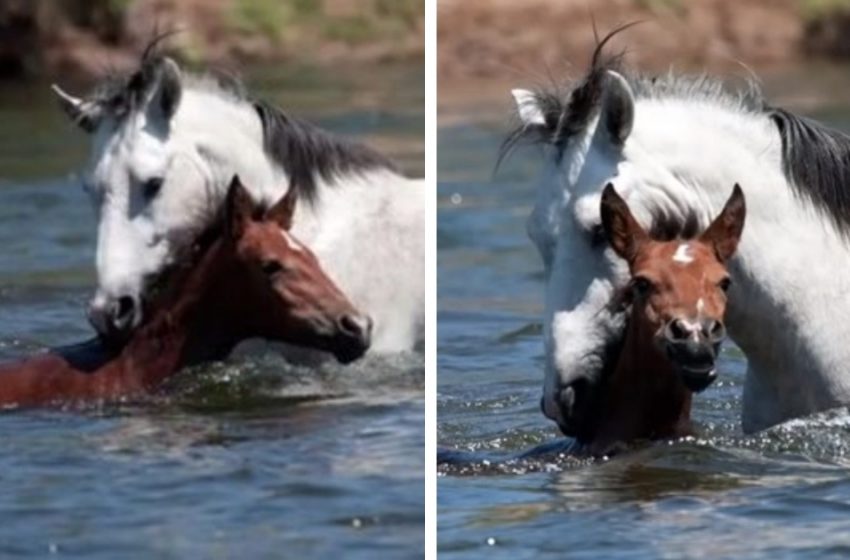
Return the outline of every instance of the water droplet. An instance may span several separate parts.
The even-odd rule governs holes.
[[[463,199],[462,195],[458,193],[455,193],[451,195],[450,199],[452,204],[457,205],[461,204],[463,200]]]
[[[496,542],[495,538],[491,537],[488,537],[486,542],[488,546],[495,546]]]

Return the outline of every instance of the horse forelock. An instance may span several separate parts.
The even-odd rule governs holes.
[[[766,102],[757,82],[751,78],[744,79],[743,87],[729,88],[723,81],[704,75],[681,75],[671,71],[659,76],[642,75],[625,67],[621,54],[605,56],[602,52],[605,42],[621,30],[616,30],[601,40],[594,53],[591,65],[583,77],[567,85],[538,88],[533,94],[546,124],[537,126],[521,124],[509,132],[501,147],[498,159],[499,164],[521,144],[540,144],[554,147],[558,159],[571,139],[584,133],[598,112],[608,81],[603,77],[608,70],[616,71],[624,77],[631,89],[637,103],[646,100],[675,100],[708,105],[743,115],[770,119],[778,132],[782,148],[782,171],[794,193],[824,215],[844,238],[850,240],[850,136],[813,120],[770,105]]]
[[[618,72],[629,84],[636,101],[674,99],[714,105],[742,113],[763,113],[766,109],[766,104],[756,81],[747,79],[743,88],[736,90],[728,89],[722,81],[703,74],[695,75],[680,75],[670,71],[660,76],[647,76],[634,72],[623,65],[621,55],[603,58],[580,80],[573,85],[538,88],[534,93],[536,103],[544,116],[545,126],[519,125],[509,132],[502,144],[499,155],[500,162],[506,158],[520,145],[533,144],[552,145],[561,153],[570,140],[586,131],[599,109],[608,83],[605,77],[609,70]]]

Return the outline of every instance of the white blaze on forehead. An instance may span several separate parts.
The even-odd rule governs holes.
[[[691,253],[691,248],[689,243],[681,243],[678,247],[672,258],[673,261],[684,264],[688,264],[692,263],[694,259]]]
[[[289,247],[295,251],[302,251],[303,247],[300,242],[299,242],[291,236],[284,230],[279,230],[282,236]]]

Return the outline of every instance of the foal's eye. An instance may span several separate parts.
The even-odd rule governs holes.
[[[654,286],[652,282],[645,277],[639,276],[632,279],[631,284],[632,289],[636,295],[640,296],[644,296],[650,293]]]
[[[149,201],[156,197],[160,191],[163,183],[163,179],[159,177],[155,177],[145,181],[142,187],[143,195],[145,200]]]
[[[727,278],[724,278],[718,282],[718,286],[722,291],[727,292],[731,285],[731,280],[729,277],[725,277]]]
[[[261,268],[264,274],[271,276],[275,275],[283,270],[282,265],[277,261],[273,260],[264,261],[261,265]]]

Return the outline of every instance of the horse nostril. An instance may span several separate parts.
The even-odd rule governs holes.
[[[674,319],[669,321],[665,330],[665,335],[667,339],[673,342],[677,342],[687,340],[691,333],[690,329],[686,326],[682,320],[678,319]]]
[[[338,318],[338,327],[346,335],[368,341],[371,335],[372,325],[371,317],[352,314],[344,314]]]
[[[721,321],[713,320],[709,320],[707,325],[704,328],[707,338],[712,341],[719,341],[725,338],[726,334],[725,327]]]
[[[134,309],[135,305],[134,299],[129,296],[123,296],[118,299],[117,304],[115,310],[115,318],[123,318],[132,313]]]

